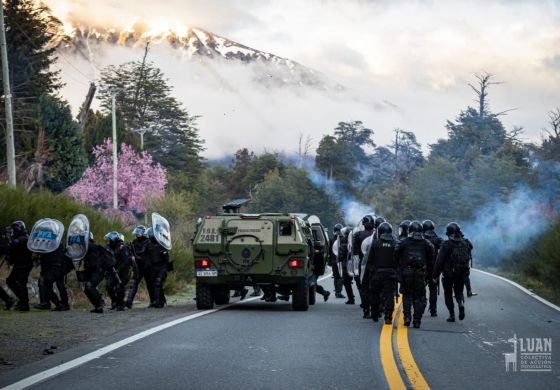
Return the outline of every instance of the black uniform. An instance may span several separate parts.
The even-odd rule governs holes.
[[[412,317],[412,306],[414,307],[413,320],[414,326],[419,326],[424,309],[425,301],[425,291],[426,265],[433,261],[434,251],[432,244],[423,238],[421,234],[415,234],[399,241],[396,247],[395,252],[396,259],[399,265],[400,273],[400,291],[403,295],[403,308],[405,325],[409,325]]]
[[[361,251],[361,246],[363,242],[366,238],[374,234],[374,229],[365,229],[365,230],[356,232],[353,236],[352,253],[353,256],[359,256],[359,264],[358,268],[361,273],[361,267],[364,256]],[[369,283],[365,282],[362,286],[361,279],[361,275],[359,275],[354,277],[360,296],[361,302],[361,306],[363,310],[364,318],[368,318],[370,314],[369,291]],[[368,276],[364,276],[362,280],[368,280]]]
[[[163,247],[154,239],[150,239],[150,243],[148,244],[149,258],[148,268],[147,268],[149,277],[153,287],[153,298],[154,302],[152,306],[158,308],[162,308],[166,303],[166,299],[164,293],[164,284],[169,268],[169,255],[167,250]]]
[[[140,283],[144,278],[146,281],[147,289],[149,294],[150,304],[153,305],[154,301],[153,287],[151,281],[151,279],[148,274],[149,254],[149,239],[145,237],[138,237],[131,242],[130,246],[136,262],[137,270],[133,275],[126,302],[126,306],[131,308]]]
[[[55,251],[48,253],[40,254],[40,262],[41,268],[39,282],[39,288],[40,304],[35,307],[41,309],[49,309],[51,301],[55,306],[55,310],[69,310],[69,306],[68,295],[65,284],[65,276],[68,270],[69,259],[65,255],[61,245]],[[61,298],[57,296],[53,289],[55,283]]]
[[[372,320],[377,321],[381,314],[379,308],[383,305],[386,324],[391,322],[395,302],[394,297],[394,287],[397,281],[397,268],[398,264],[394,254],[396,243],[395,239],[388,239],[374,238],[371,244],[367,260],[365,273],[363,283],[369,283],[369,300],[371,308]]]
[[[465,278],[469,273],[468,264],[473,246],[471,242],[467,239],[455,236],[451,236],[449,240],[444,241],[437,258],[432,277],[436,280],[442,272],[443,276],[442,282],[444,290],[445,302],[450,314],[448,321],[452,322],[455,321],[453,296],[454,294],[459,308],[460,319],[464,319],[464,298],[463,291]],[[459,261],[464,264],[458,265]]]
[[[132,255],[128,247],[123,242],[118,242],[114,247],[110,245],[107,249],[112,253],[114,260],[114,266],[115,272],[108,272],[106,276],[106,282],[108,293],[112,302],[111,309],[115,308],[119,311],[124,310],[124,303],[125,289],[130,277],[130,268],[135,266]]]
[[[313,257],[313,273],[311,283],[315,285],[315,291],[323,296],[324,300],[328,300],[330,293],[324,289],[321,285],[317,283],[318,278],[324,274],[326,268],[326,264],[324,251],[329,249],[327,248],[314,247],[313,245],[309,245],[312,251]]]
[[[342,267],[342,277],[343,283],[348,299],[347,304],[355,304],[355,299],[354,294],[352,288],[352,276],[350,276],[347,269],[349,252],[348,247],[348,236],[341,234],[338,239],[339,241],[337,261],[341,263]]]
[[[104,303],[102,297],[97,288],[100,283],[104,279],[106,274],[112,272],[114,264],[114,259],[111,252],[109,252],[104,248],[96,244],[91,239],[88,246],[88,251],[84,259],[84,292],[87,297],[94,307],[93,313],[94,312],[102,313]]]
[[[439,284],[439,280],[434,281],[432,277],[435,262],[443,241],[434,231],[428,231],[424,233],[424,237],[433,245],[434,249],[434,254],[433,261],[427,264],[426,275],[429,292],[429,310],[431,315],[433,316],[437,315],[437,297]]]
[[[27,247],[27,243],[28,239],[27,234],[24,233],[13,238],[9,245],[0,246],[0,254],[6,255],[6,261],[13,267],[6,281],[8,286],[19,299],[15,309],[22,311],[29,311],[29,302],[27,286],[28,277],[33,267],[32,254]],[[5,301],[7,307],[9,301],[13,305],[13,299],[2,289],[0,295],[5,294],[5,296],[0,296]]]
[[[341,293],[343,285],[343,281],[338,268],[337,263],[337,256],[332,250],[332,246],[336,240],[338,236],[332,236],[329,242],[330,242],[331,248],[329,248],[330,252],[329,251],[330,257],[330,265],[332,269],[333,276],[334,290],[337,298],[342,298],[343,297]]]

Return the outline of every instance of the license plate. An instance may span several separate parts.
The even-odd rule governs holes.
[[[199,277],[217,277],[218,275],[218,270],[214,269],[212,270],[197,270],[196,272],[196,276]]]

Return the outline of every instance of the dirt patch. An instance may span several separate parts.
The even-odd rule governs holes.
[[[133,329],[142,325],[169,317],[187,313],[195,310],[192,288],[178,295],[168,297],[168,306],[162,309],[146,308],[147,304],[142,302],[135,304],[131,310],[120,312],[106,310],[104,314],[93,314],[89,312],[90,306],[80,305],[67,312],[38,311],[33,309],[27,313],[0,310],[0,374],[23,365],[40,359],[49,354],[55,354],[85,341],[94,340],[109,336],[121,331]]]

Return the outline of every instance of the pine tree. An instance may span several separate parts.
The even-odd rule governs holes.
[[[70,108],[67,103],[57,98],[50,96],[43,96],[40,100],[38,118],[38,123],[40,128],[45,134],[48,151],[48,157],[46,158],[45,181],[46,187],[55,192],[60,192],[71,185],[78,181],[86,167],[87,157],[84,148],[84,141],[77,122],[73,120]]]
[[[7,50],[8,54],[10,83],[13,103],[14,127],[16,154],[19,158],[18,165],[22,166],[23,160],[29,160],[36,149],[36,142],[38,138],[38,128],[36,117],[40,97],[57,91],[62,85],[59,79],[59,72],[53,69],[52,65],[56,60],[56,43],[61,26],[61,22],[52,16],[48,7],[41,3],[31,0],[5,0],[4,4]],[[3,131],[0,137],[0,149],[5,150],[5,135]],[[3,100],[0,105],[0,117],[5,118]],[[5,154],[0,152],[0,165],[5,165]],[[2,127],[4,127],[4,119],[2,119]]]

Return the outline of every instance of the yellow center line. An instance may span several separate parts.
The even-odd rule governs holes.
[[[392,340],[393,324],[398,310],[402,304],[402,297],[399,306],[394,310],[391,325],[384,324],[380,336],[380,356],[382,365],[387,382],[391,390],[404,390],[406,387],[400,373],[395,360],[393,352],[393,344]]]
[[[396,333],[397,352],[405,372],[413,389],[430,389],[430,388],[420,371],[415,361],[410,348],[408,340],[408,327],[404,326],[404,315],[401,309],[398,318],[398,325]]]

